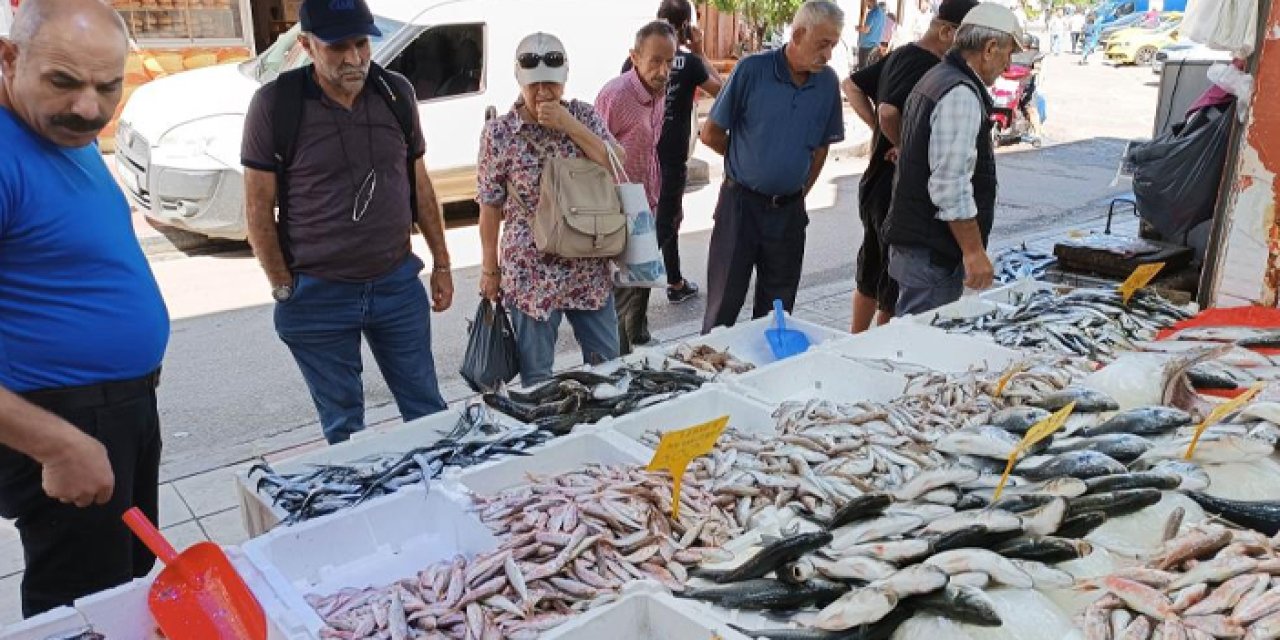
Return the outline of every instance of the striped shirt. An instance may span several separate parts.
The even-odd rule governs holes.
[[[595,102],[596,110],[625,152],[624,169],[630,182],[643,182],[650,209],[656,210],[661,179],[657,151],[657,144],[662,132],[665,104],[665,91],[653,93],[646,87],[636,71],[632,69],[607,83],[600,92]]]

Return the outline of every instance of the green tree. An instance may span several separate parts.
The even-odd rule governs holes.
[[[746,43],[740,43],[745,52],[758,51],[767,37],[790,22],[804,0],[711,0],[718,11],[735,13],[745,21],[751,31],[751,40]]]

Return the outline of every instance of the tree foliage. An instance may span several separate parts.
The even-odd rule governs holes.
[[[750,29],[752,41],[744,44],[744,48],[750,51],[759,50],[769,35],[789,23],[804,0],[712,0],[712,4],[719,11],[738,14]]]

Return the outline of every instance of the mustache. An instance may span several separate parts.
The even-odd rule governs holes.
[[[345,75],[349,73],[358,73],[363,77],[368,72],[365,68],[361,66],[346,64],[341,65],[336,72],[340,75]]]
[[[105,128],[109,122],[109,118],[105,117],[93,119],[86,119],[74,114],[59,114],[51,117],[51,124],[58,127],[68,129],[80,133],[91,133]]]

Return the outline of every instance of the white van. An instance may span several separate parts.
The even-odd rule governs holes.
[[[426,162],[442,202],[467,200],[475,196],[475,166],[481,132],[487,113],[505,113],[516,101],[519,89],[514,76],[515,47],[525,35],[539,30],[555,34],[565,42],[570,68],[566,97],[591,102],[606,81],[618,75],[638,29],[655,17],[659,0],[369,0],[382,37],[373,39],[373,56],[377,62],[408,77],[416,88],[427,145]],[[123,109],[116,137],[118,174],[127,194],[140,210],[161,223],[213,237],[242,239],[246,237],[240,145],[246,109],[257,88],[286,70],[308,63],[295,27],[251,61],[184,72],[139,86]]]

